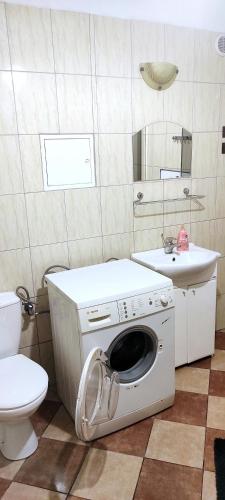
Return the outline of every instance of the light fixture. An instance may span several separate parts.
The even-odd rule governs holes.
[[[155,62],[151,63],[141,63],[139,66],[142,77],[147,84],[152,88],[156,90],[164,90],[170,87],[174,81],[179,71],[177,66],[173,64],[166,62]]]

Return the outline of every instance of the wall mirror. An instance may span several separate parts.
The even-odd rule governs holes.
[[[179,124],[166,121],[162,122],[151,123],[133,135],[132,139],[133,157],[133,181],[146,181],[171,178],[190,177],[191,175],[192,147],[192,133]]]

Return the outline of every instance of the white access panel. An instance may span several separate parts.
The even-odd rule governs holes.
[[[91,187],[95,185],[94,151],[93,138],[93,134],[84,134],[80,135],[76,134],[68,135],[60,135],[53,134],[49,135],[40,135],[42,159],[44,186],[44,190],[69,189],[74,188]]]

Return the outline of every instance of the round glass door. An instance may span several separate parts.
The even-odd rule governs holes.
[[[116,411],[119,394],[119,378],[118,373],[108,367],[108,359],[104,352],[99,347],[91,351],[87,358],[81,375],[76,406],[75,419],[76,434],[82,440],[87,441],[91,439],[94,435],[96,427],[99,424],[108,421],[112,419]]]
[[[114,339],[107,352],[108,361],[110,368],[118,373],[120,379],[120,383],[130,383],[136,381],[145,375],[151,368],[155,360],[157,352],[158,343],[156,335],[149,327],[139,325],[125,330]]]

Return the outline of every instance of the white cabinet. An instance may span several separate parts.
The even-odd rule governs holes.
[[[215,325],[216,303],[216,278],[209,281],[198,284],[194,284],[185,288],[174,288],[175,296],[175,363],[176,367],[186,363],[191,363],[191,362],[214,353]]]

